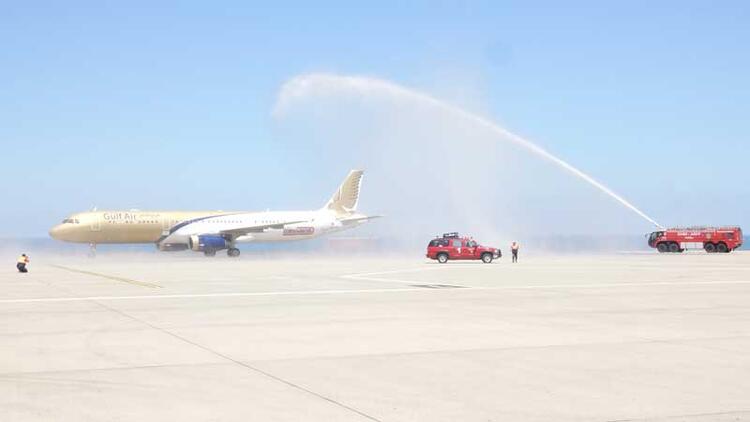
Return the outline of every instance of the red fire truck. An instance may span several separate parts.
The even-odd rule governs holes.
[[[481,260],[485,263],[491,263],[493,260],[501,257],[501,252],[499,249],[480,245],[470,237],[461,236],[456,232],[446,233],[441,237],[437,237],[430,241],[427,248],[426,257],[437,261],[441,263],[445,263],[449,260]]]
[[[648,238],[648,246],[655,248],[661,253],[669,252],[674,253],[679,253],[689,249],[703,249],[709,253],[719,252],[720,253],[727,253],[740,247],[743,242],[742,228],[729,226],[727,227],[703,227],[673,228],[652,232]]]

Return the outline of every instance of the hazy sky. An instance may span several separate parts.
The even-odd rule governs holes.
[[[71,212],[91,208],[220,209],[313,208],[322,205],[348,169],[354,165],[327,150],[298,148],[301,135],[270,115],[281,84],[300,73],[315,72],[368,75],[392,80],[483,114],[528,137],[601,180],[666,224],[750,223],[750,137],[750,5],[746,2],[460,2],[371,2],[369,7],[352,2],[303,2],[261,6],[243,2],[87,2],[6,2],[0,14],[0,174],[1,178],[0,237],[45,235],[48,228]]]

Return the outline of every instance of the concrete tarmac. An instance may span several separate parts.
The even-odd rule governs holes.
[[[0,421],[615,421],[750,421],[750,253],[737,252],[730,254],[638,254],[525,257],[513,265],[507,257],[489,265],[478,262],[431,263],[420,258],[299,258],[262,259],[248,255],[235,259],[177,254],[102,256],[96,259],[33,257],[29,274],[16,274],[12,260],[0,274]]]

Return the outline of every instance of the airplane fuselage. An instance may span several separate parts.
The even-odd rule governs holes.
[[[251,226],[280,224],[290,221],[300,222],[276,228],[270,227],[236,237],[235,242],[300,240],[313,238],[345,228],[337,219],[335,213],[328,210],[308,211],[244,212],[204,211],[134,211],[93,211],[74,214],[50,230],[50,235],[56,239],[72,242],[95,244],[148,243],[159,243],[167,240],[171,243],[186,243],[189,236],[194,235]]]

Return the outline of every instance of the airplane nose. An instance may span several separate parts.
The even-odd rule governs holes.
[[[61,226],[60,225],[56,225],[49,230],[49,235],[54,239],[55,239],[59,240],[63,230]]]

